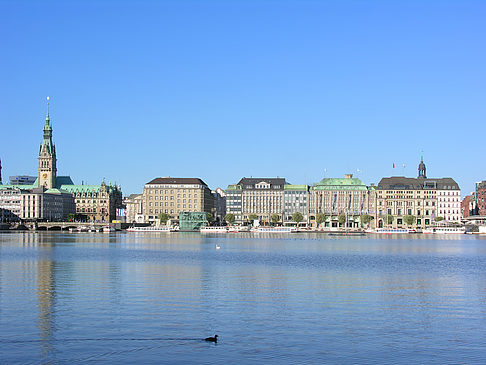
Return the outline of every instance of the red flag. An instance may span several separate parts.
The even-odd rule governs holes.
[[[395,168],[395,164],[393,162],[393,168]]]

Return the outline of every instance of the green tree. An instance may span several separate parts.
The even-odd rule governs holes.
[[[271,222],[275,224],[279,222],[280,218],[281,217],[277,214],[275,213],[271,215]]]
[[[211,223],[214,221],[214,217],[212,213],[207,213],[207,220],[210,224]]]
[[[392,224],[394,220],[394,219],[393,215],[389,214],[387,215],[381,215],[380,218],[383,219],[384,222],[387,222],[387,224]]]
[[[435,222],[439,222],[444,220],[446,218],[438,216],[434,218]]]
[[[258,216],[255,214],[250,214],[248,217],[249,221],[253,221],[258,219]]]
[[[366,224],[366,225],[370,223],[373,218],[373,217],[367,214],[362,214],[364,215],[361,215],[360,219],[362,224]]]
[[[170,219],[170,215],[166,213],[161,213],[158,215],[158,219],[159,219],[161,223],[166,224],[169,219]]]
[[[295,223],[296,221],[296,223],[298,227],[299,223],[303,221],[303,217],[302,213],[298,212],[295,212],[292,217],[292,219]]]
[[[346,218],[345,214],[341,213],[338,217],[338,221],[341,225],[345,224],[346,220]]]
[[[409,226],[413,225],[415,223],[416,219],[416,217],[412,215],[405,215],[404,218],[405,223]]]
[[[231,225],[235,222],[235,218],[234,214],[230,213],[227,213],[225,217],[225,221]]]
[[[74,221],[75,217],[75,214],[73,213],[71,213],[67,215],[67,220],[70,222]]]
[[[319,225],[325,222],[326,218],[326,215],[322,213],[318,213],[316,217],[316,223]]]

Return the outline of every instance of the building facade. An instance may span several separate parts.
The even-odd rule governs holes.
[[[464,198],[461,203],[461,212],[462,218],[466,218],[472,216],[486,216],[486,181],[482,181],[477,183],[476,183],[474,192]]]
[[[20,221],[21,217],[21,189],[13,187],[5,187],[0,189],[0,222],[15,222]]]
[[[222,223],[224,220],[226,213],[226,194],[224,190],[218,187],[216,190],[212,191],[211,192],[213,196],[214,208],[214,219],[217,224]]]
[[[117,185],[107,184],[103,181],[100,185],[62,185],[61,189],[70,192],[75,200],[75,207],[76,215],[83,220],[86,220],[92,222],[111,222],[117,218],[117,209],[122,208],[122,194],[121,190]]]
[[[233,214],[235,218],[235,223],[239,224],[243,224],[242,207],[242,186],[237,184],[232,184],[227,187],[226,192],[226,214]]]
[[[284,178],[242,178],[237,184],[229,185],[226,191],[227,197],[226,211],[235,215],[235,223],[240,224],[250,221],[250,216],[256,216],[261,224],[270,224],[272,214],[277,214],[282,221],[284,215],[284,187],[287,183]]]
[[[417,178],[395,177],[383,178],[378,185],[377,190],[377,206],[378,210],[376,218],[378,227],[406,228],[410,227],[422,229],[440,220],[444,220],[447,222],[460,222],[460,189],[457,183],[451,178],[427,178],[425,166],[422,159],[419,166],[419,174]],[[406,216],[413,216],[413,224],[406,223]]]
[[[461,210],[461,193],[458,185],[454,180],[450,179],[449,183],[443,179],[440,180],[442,181],[438,181],[438,189],[437,193],[438,203],[438,212],[437,210],[438,217],[444,218],[445,222],[449,223],[456,222],[460,222],[462,217]]]
[[[482,216],[486,216],[486,181],[483,181],[476,184],[476,199],[478,207],[478,215]]]
[[[21,190],[21,194],[33,194],[30,201],[35,203],[35,208],[25,206],[25,219],[49,219],[46,217],[58,217],[60,213],[57,209],[58,203],[56,199],[52,198],[58,196],[64,198],[66,193],[71,194],[75,204],[75,213],[83,220],[98,222],[110,222],[116,218],[116,209],[122,206],[122,192],[119,186],[106,185],[103,181],[102,185],[75,185],[69,176],[57,176],[57,164],[56,149],[52,139],[52,127],[50,123],[49,108],[48,102],[45,124],[43,128],[43,139],[40,145],[38,159],[38,176],[32,184],[25,184],[28,182],[19,180],[20,184],[0,185],[0,190],[16,188]],[[43,189],[44,199],[40,193],[37,189]],[[49,213],[50,208],[54,210]],[[19,215],[23,217],[23,212]]]
[[[37,220],[54,221],[61,221],[66,220],[68,215],[75,212],[74,199],[70,193],[57,189],[46,189],[43,187],[28,189],[21,189],[16,186],[11,188],[4,188],[0,189],[0,200],[1,218],[2,222],[33,221]]]
[[[464,198],[461,202],[461,212],[462,218],[466,218],[471,216],[478,215],[478,211],[476,201],[475,193],[473,191],[471,194],[465,197]]]
[[[198,178],[182,178],[164,177],[154,179],[144,185],[142,196],[142,203],[144,218],[144,222],[148,222],[155,223],[160,213],[167,213],[171,219],[178,219],[181,212],[199,212],[214,213],[214,207],[213,197],[210,190],[204,181]]]
[[[288,184],[284,186],[284,217],[283,223],[293,223],[293,215],[298,212],[302,214],[303,218],[302,222],[307,224],[309,219],[309,185],[294,185]]]
[[[352,174],[348,174],[343,178],[324,178],[320,182],[313,185],[310,189],[310,221],[312,226],[317,226],[316,218],[318,214],[324,214],[325,218],[323,225],[330,228],[344,227],[355,228],[361,227],[361,216],[366,214],[374,217],[376,214],[376,201],[375,186],[368,187],[359,178],[354,178]],[[345,220],[344,224],[339,222],[340,216],[344,216]]]
[[[73,196],[69,192],[54,188],[46,190],[42,187],[29,190],[23,190],[21,196],[21,216],[22,220],[34,220],[57,221],[66,221],[69,214],[75,213],[75,205]]]
[[[37,176],[30,176],[22,175],[20,176],[10,176],[9,179],[10,185],[33,185],[35,182],[37,178]]]
[[[126,223],[144,223],[143,208],[143,194],[132,194],[123,200],[126,207]]]

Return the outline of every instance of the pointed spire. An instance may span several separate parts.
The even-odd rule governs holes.
[[[49,114],[49,100],[50,98],[51,97],[47,96],[47,112],[46,119],[46,123],[48,126],[50,121]]]

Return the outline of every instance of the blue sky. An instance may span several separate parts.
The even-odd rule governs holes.
[[[312,184],[326,177],[341,177],[346,173],[356,173],[365,183],[378,183],[382,177],[396,175],[416,176],[422,149],[430,177],[454,177],[465,194],[474,189],[474,182],[486,179],[486,102],[486,1],[283,1],[181,1],[0,1],[0,100],[2,140],[0,150],[4,183],[10,175],[36,174],[38,150],[45,118],[47,95],[51,98],[50,108],[60,176],[70,174],[76,183],[98,184],[103,179],[121,184],[125,194],[141,192],[143,184],[158,176],[200,177],[212,188],[237,182],[242,177],[280,176],[295,184]]]

